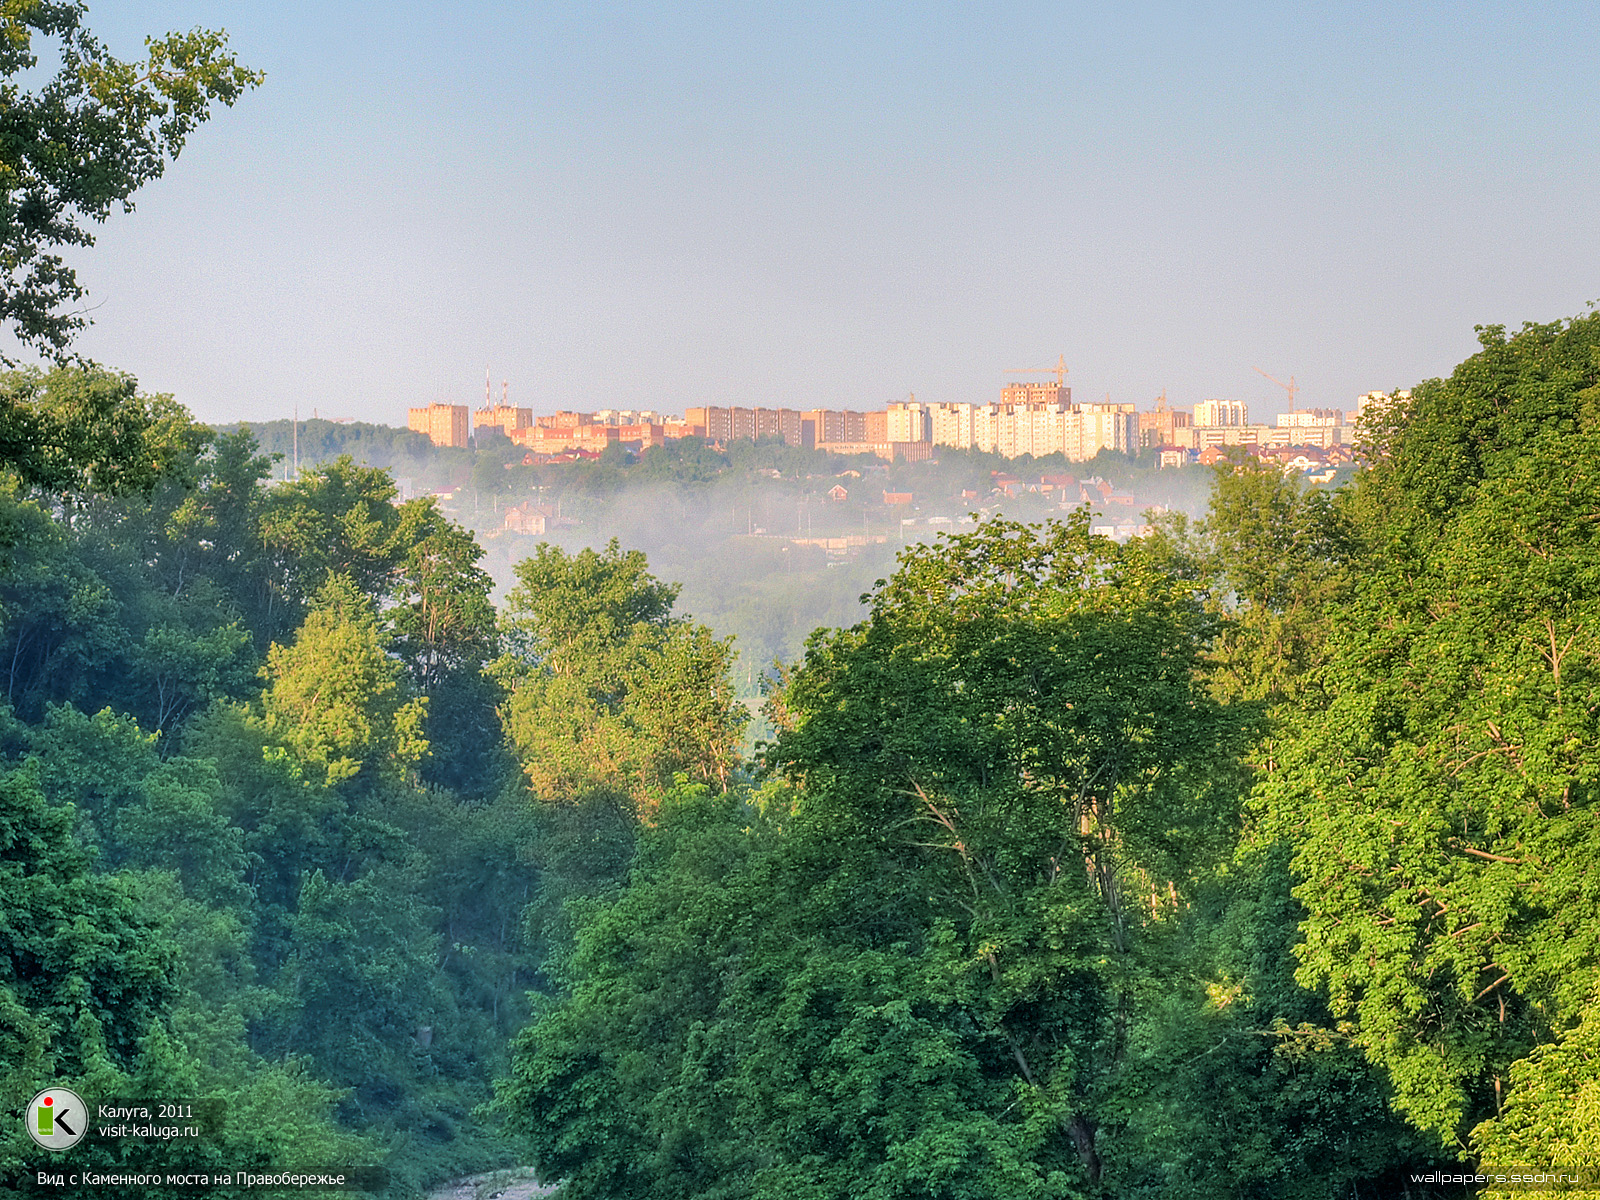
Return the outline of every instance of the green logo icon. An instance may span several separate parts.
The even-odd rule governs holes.
[[[77,1144],[88,1131],[88,1108],[76,1093],[67,1088],[53,1087],[37,1093],[25,1111],[25,1127],[35,1143],[49,1150],[65,1150]]]

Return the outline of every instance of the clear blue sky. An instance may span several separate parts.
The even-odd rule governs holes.
[[[1285,396],[1251,368],[1299,380],[1302,404],[1352,407],[1357,394],[1444,373],[1475,347],[1473,325],[1575,316],[1600,295],[1599,4],[1493,4],[488,4],[91,0],[89,24],[125,56],[150,32],[225,27],[241,60],[268,72],[266,85],[198,131],[179,161],[77,259],[96,308],[82,351],[186,402],[203,420],[268,419],[299,411],[400,423],[410,403],[481,400],[485,365],[518,403],[542,409],[746,403],[867,408],[900,398],[990,400],[1010,367],[1044,366],[1065,353],[1078,399],[1240,398],[1262,413],[1282,410]]]

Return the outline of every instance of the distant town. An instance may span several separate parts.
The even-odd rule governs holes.
[[[472,435],[491,428],[527,450],[527,465],[593,460],[615,445],[636,454],[678,439],[697,438],[720,448],[737,441],[780,439],[787,445],[845,455],[872,454],[890,463],[916,463],[933,457],[939,447],[979,450],[1009,458],[1060,454],[1069,462],[1083,462],[1108,449],[1132,455],[1153,450],[1162,469],[1215,462],[1227,447],[1238,447],[1310,474],[1332,470],[1354,458],[1356,429],[1369,408],[1390,400],[1378,391],[1360,397],[1354,410],[1292,407],[1271,425],[1251,422],[1245,402],[1207,398],[1189,410],[1167,406],[1164,393],[1150,410],[1139,411],[1132,402],[1075,402],[1061,366],[1054,381],[1004,384],[998,401],[989,403],[924,403],[912,397],[875,411],[724,406],[693,407],[680,416],[648,410],[563,411],[536,417],[531,409],[492,401],[486,381],[485,405],[473,413],[467,405],[440,403],[408,409],[408,426],[441,447],[468,447]],[[1286,385],[1293,406],[1296,388]]]

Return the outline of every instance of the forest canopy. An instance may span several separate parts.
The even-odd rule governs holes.
[[[1394,397],[1368,431],[1371,458],[1354,485],[1328,497],[1244,456],[1218,466],[1208,517],[1119,546],[1089,534],[1085,517],[1037,528],[999,521],[904,552],[856,628],[817,632],[768,703],[776,732],[748,785],[725,792],[684,781],[638,831],[626,872],[572,913],[573,949],[552,962],[552,994],[517,1040],[499,1106],[569,1196],[1023,1196],[1459,1194],[1462,1162],[1488,1171],[1593,1170],[1600,1083],[1592,1050],[1600,962],[1594,870],[1595,565],[1593,471],[1600,376],[1600,316],[1482,335],[1482,350],[1450,376]]]
[[[406,498],[391,472],[341,455],[284,478],[248,428],[214,432],[128,376],[79,363],[0,377],[0,1093],[14,1112],[52,1081],[98,1097],[181,1095],[221,1102],[229,1118],[211,1139],[141,1146],[92,1139],[74,1152],[79,1167],[183,1172],[381,1167],[396,1198],[470,1172],[526,1164],[570,1200],[1339,1197],[1466,1195],[1448,1175],[1594,1169],[1600,1142],[1600,885],[1595,877],[1600,629],[1600,314],[1481,334],[1481,350],[1452,373],[1376,406],[1355,482],[1328,492],[1243,454],[1217,464],[1204,519],[1163,518],[1124,544],[1096,534],[1087,508],[1043,523],[996,518],[902,549],[852,626],[820,628],[768,677],[765,739],[748,755],[731,638],[690,612],[637,548],[534,545],[498,609],[480,543],[431,497]],[[210,33],[153,43],[147,69],[116,63],[82,30],[80,6],[39,2],[5,10],[13,76],[35,34],[62,38],[69,77],[51,102],[127,151],[122,192],[57,196],[56,235],[69,241],[176,152],[195,120],[255,81]],[[6,319],[41,346],[64,346],[76,282],[16,258]],[[14,1122],[0,1137],[0,1188],[51,1161]],[[726,464],[708,452],[629,464],[694,486]]]

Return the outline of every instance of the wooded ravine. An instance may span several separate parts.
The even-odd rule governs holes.
[[[1482,335],[1480,353],[1383,411],[1354,482],[1329,493],[1244,456],[1217,466],[1204,520],[1169,517],[1126,545],[1090,533],[1087,513],[1033,525],[999,518],[904,550],[853,628],[822,628],[770,678],[767,739],[747,758],[728,641],[692,619],[638,551],[539,546],[497,611],[477,542],[426,499],[399,502],[389,474],[342,459],[276,486],[247,429],[219,435],[119,375],[77,366],[5,378],[9,475],[0,502],[0,949],[0,1085],[14,1111],[49,1082],[95,1096],[192,1095],[226,1102],[222,1132],[196,1143],[86,1143],[72,1152],[82,1168],[187,1172],[383,1165],[392,1196],[414,1195],[448,1178],[527,1164],[569,1198],[1444,1196],[1474,1189],[1420,1178],[1593,1167],[1597,1121],[1596,629],[1600,627],[1600,315]],[[85,412],[116,420],[119,440],[44,452],[25,433]],[[13,1124],[0,1145],[13,1180],[49,1160]]]

